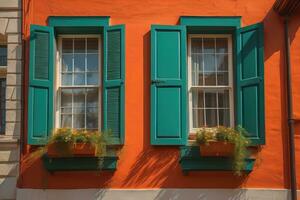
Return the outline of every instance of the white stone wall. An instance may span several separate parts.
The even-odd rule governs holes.
[[[290,194],[289,190],[283,189],[262,188],[252,189],[225,189],[214,188],[210,189],[62,189],[58,190],[52,189],[17,189],[17,200],[53,200],[51,199],[60,200],[80,200],[84,199],[89,200],[159,200],[290,200]],[[299,189],[297,194],[300,194]]]
[[[0,136],[0,199],[16,199],[16,185],[19,168],[19,157],[20,153],[19,146],[19,142],[21,130],[22,100],[21,96],[22,76],[22,52],[21,29],[21,0],[0,0],[0,36],[3,42],[4,37],[7,44],[8,54],[7,67],[0,67],[0,77],[6,77],[7,88],[6,89],[6,125],[5,134]]]

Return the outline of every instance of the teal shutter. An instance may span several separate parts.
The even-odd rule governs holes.
[[[30,49],[29,72],[29,79],[28,102],[28,144],[35,145],[41,145],[46,143],[48,136],[51,132],[53,128],[53,101],[54,97],[53,93],[54,59],[54,35],[52,27],[41,26],[35,25],[31,25],[30,30]]]
[[[241,28],[237,31],[237,59],[236,82],[236,96],[237,106],[236,110],[237,114],[237,125],[240,125],[248,131],[248,136],[252,141],[253,144],[265,144],[265,132],[264,101],[264,49],[263,42],[264,38],[263,29],[263,24],[259,23],[247,27]]]
[[[124,91],[125,67],[125,25],[118,25],[116,26],[105,27],[104,34],[104,59],[103,82],[103,131],[109,131],[112,135],[112,144],[124,144]]]
[[[186,78],[187,74],[186,65],[186,30],[185,26],[172,26],[152,25],[151,30],[151,145],[184,145],[187,141],[187,91]]]

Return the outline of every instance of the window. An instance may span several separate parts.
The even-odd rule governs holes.
[[[100,128],[100,86],[101,81],[100,78],[100,37],[88,36],[78,36],[74,37],[64,36],[60,37],[59,41],[60,45],[59,52],[59,85],[58,89],[59,103],[59,127],[67,127],[81,129],[96,130]]]
[[[182,16],[179,25],[151,25],[151,80],[150,93],[151,97],[150,116],[151,122],[150,127],[151,145],[186,145],[200,127],[231,126],[241,126],[247,130],[247,138],[251,139],[253,144],[265,144],[264,107],[264,38],[263,23],[255,24],[241,28],[241,17],[208,17]]]
[[[7,66],[7,45],[0,45],[0,66]]]
[[[233,126],[233,95],[232,50],[232,42],[231,35],[189,35],[189,42],[188,46],[189,52],[188,80],[189,90],[189,99],[190,131],[203,127],[229,126]]]
[[[4,78],[0,78],[0,134],[4,134],[5,130],[5,97],[6,89],[5,91],[6,85],[6,80]]]

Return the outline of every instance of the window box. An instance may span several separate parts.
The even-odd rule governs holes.
[[[233,143],[224,142],[216,141],[209,141],[208,144],[201,144],[199,145],[200,149],[200,156],[206,157],[209,156],[219,156],[228,157],[232,157],[232,156],[234,152],[234,148],[235,148]]]
[[[182,146],[184,147],[180,147],[180,157],[179,162],[181,167],[184,174],[188,173],[190,171],[229,171],[233,172],[234,171],[232,163],[233,161],[231,157],[215,156],[208,156],[206,157],[200,156],[200,154],[198,146]],[[242,172],[246,173],[250,173],[253,169],[255,162],[255,160],[257,159],[248,157],[249,158],[245,158],[245,164],[243,170],[242,168]]]
[[[95,156],[96,154],[96,150],[94,146],[89,143],[78,143],[74,144],[70,143],[53,143],[49,145],[48,146],[47,151],[47,155],[50,157],[61,157],[61,153],[60,149],[66,149],[68,150],[64,152],[66,153],[70,153],[70,156],[80,156],[78,157],[87,156]]]

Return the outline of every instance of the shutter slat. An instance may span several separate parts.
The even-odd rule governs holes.
[[[252,144],[265,144],[265,128],[264,121],[265,123],[264,112],[264,72],[263,37],[263,24],[259,23],[246,27],[242,28],[237,31],[237,50],[238,54],[237,59],[236,87],[237,113],[237,124],[246,129],[248,133],[247,137],[251,139]]]
[[[46,143],[49,135],[51,133],[53,126],[53,88],[54,52],[53,53],[54,40],[53,27],[48,27],[35,25],[31,25],[30,40],[30,50],[29,73],[28,107],[28,144],[35,145],[41,145]]]
[[[124,144],[124,90],[125,68],[125,35],[124,31],[125,27],[122,25],[116,25],[118,26],[105,27],[104,34],[104,59],[103,82],[103,127],[104,131],[110,131],[112,135],[112,139],[111,143],[116,144]]]
[[[43,79],[47,80],[48,78],[49,65],[48,67],[49,60],[49,41],[49,33],[35,31],[35,67],[34,69],[35,79]]]
[[[183,26],[174,26],[152,25],[151,30],[151,109],[151,145],[183,145],[187,143],[187,91],[186,78],[187,74],[186,70],[186,28]]]
[[[114,31],[109,31],[107,35],[107,62],[109,67],[107,69],[107,79],[109,80],[120,79],[121,69],[121,35],[119,30],[112,30]]]

